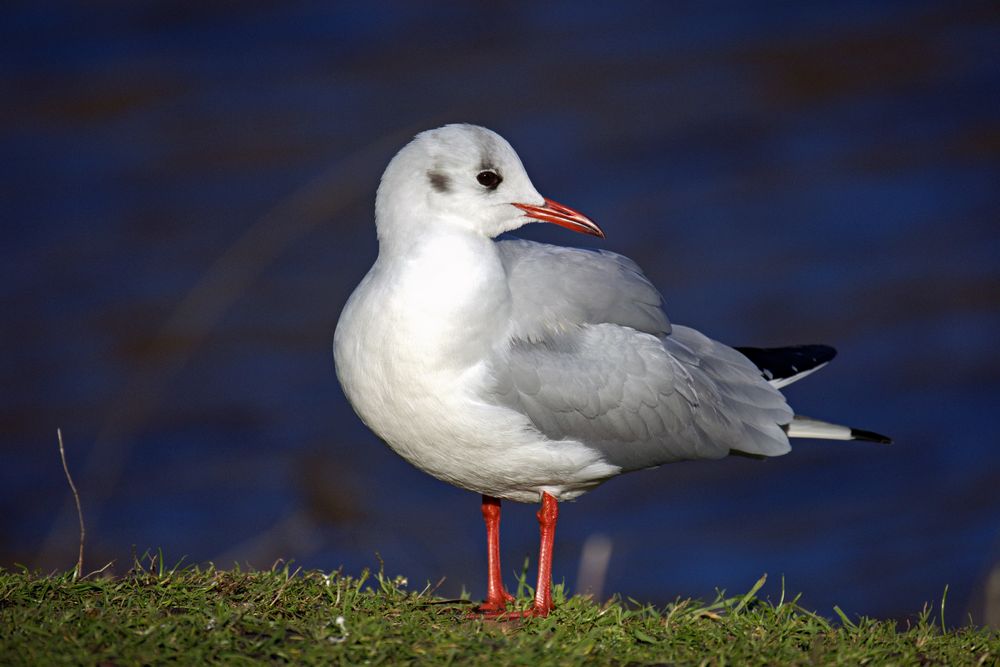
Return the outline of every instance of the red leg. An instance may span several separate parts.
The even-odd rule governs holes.
[[[558,514],[558,506],[555,497],[543,491],[542,496],[542,506],[537,513],[540,529],[539,568],[535,599],[531,608],[523,611],[502,612],[496,615],[500,620],[533,617],[545,617],[552,611],[552,582],[551,571],[554,537]]]
[[[556,525],[558,517],[558,505],[556,499],[550,494],[542,492],[542,505],[537,514],[540,527],[539,569],[534,605],[529,613],[535,616],[547,616],[552,608],[552,583],[551,570],[554,538]]]
[[[501,500],[490,496],[482,495],[482,513],[486,527],[488,554],[488,586],[486,600],[476,608],[476,612],[491,614],[505,611],[508,602],[514,599],[506,590],[503,585],[500,561],[499,536],[499,528],[501,512]]]

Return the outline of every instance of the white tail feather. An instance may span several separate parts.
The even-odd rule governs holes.
[[[839,440],[850,440],[854,439],[851,428],[844,426],[825,422],[807,417],[796,415],[791,422],[785,428],[788,437]]]
[[[800,380],[826,366],[830,362],[824,362],[810,369],[785,378],[775,378],[767,381],[775,388],[779,389]],[[821,437],[819,436],[802,436],[805,437]]]

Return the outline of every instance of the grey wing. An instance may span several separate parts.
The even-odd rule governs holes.
[[[671,326],[662,308],[662,297],[632,260],[614,253],[562,247],[516,239],[498,241],[497,246],[506,272],[512,299],[512,337],[532,341],[538,341],[581,324],[613,323],[655,335],[670,333]]]
[[[536,429],[552,440],[573,439],[600,450],[608,462],[629,471],[685,459],[720,458],[734,451],[763,456],[782,455],[791,449],[781,424],[789,423],[794,415],[781,394],[762,378],[757,368],[738,352],[686,327],[674,326],[672,335],[660,337],[612,324],[585,325],[538,342],[515,340],[491,361],[495,384],[492,399],[525,415]]]

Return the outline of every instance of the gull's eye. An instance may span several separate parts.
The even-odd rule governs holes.
[[[490,170],[485,170],[478,173],[476,177],[479,184],[491,190],[495,190],[502,181],[502,177],[494,171]]]

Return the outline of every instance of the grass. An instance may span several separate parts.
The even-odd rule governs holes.
[[[0,569],[0,663],[7,665],[276,664],[357,665],[361,664],[550,665],[604,664],[775,665],[1000,665],[1000,634],[972,627],[946,631],[929,607],[903,629],[889,621],[850,618],[838,609],[837,623],[799,607],[795,600],[763,601],[755,597],[764,578],[746,594],[734,597],[720,596],[709,604],[682,599],[661,609],[617,599],[600,605],[581,597],[568,598],[556,587],[556,609],[549,618],[507,623],[464,619],[471,602],[436,598],[430,587],[410,592],[405,580],[364,572],[361,577],[277,568],[267,571],[218,570],[213,567],[163,569],[153,558],[147,567],[137,566],[124,576],[75,578],[74,573],[46,575]],[[532,592],[521,577],[518,600],[525,606]]]

